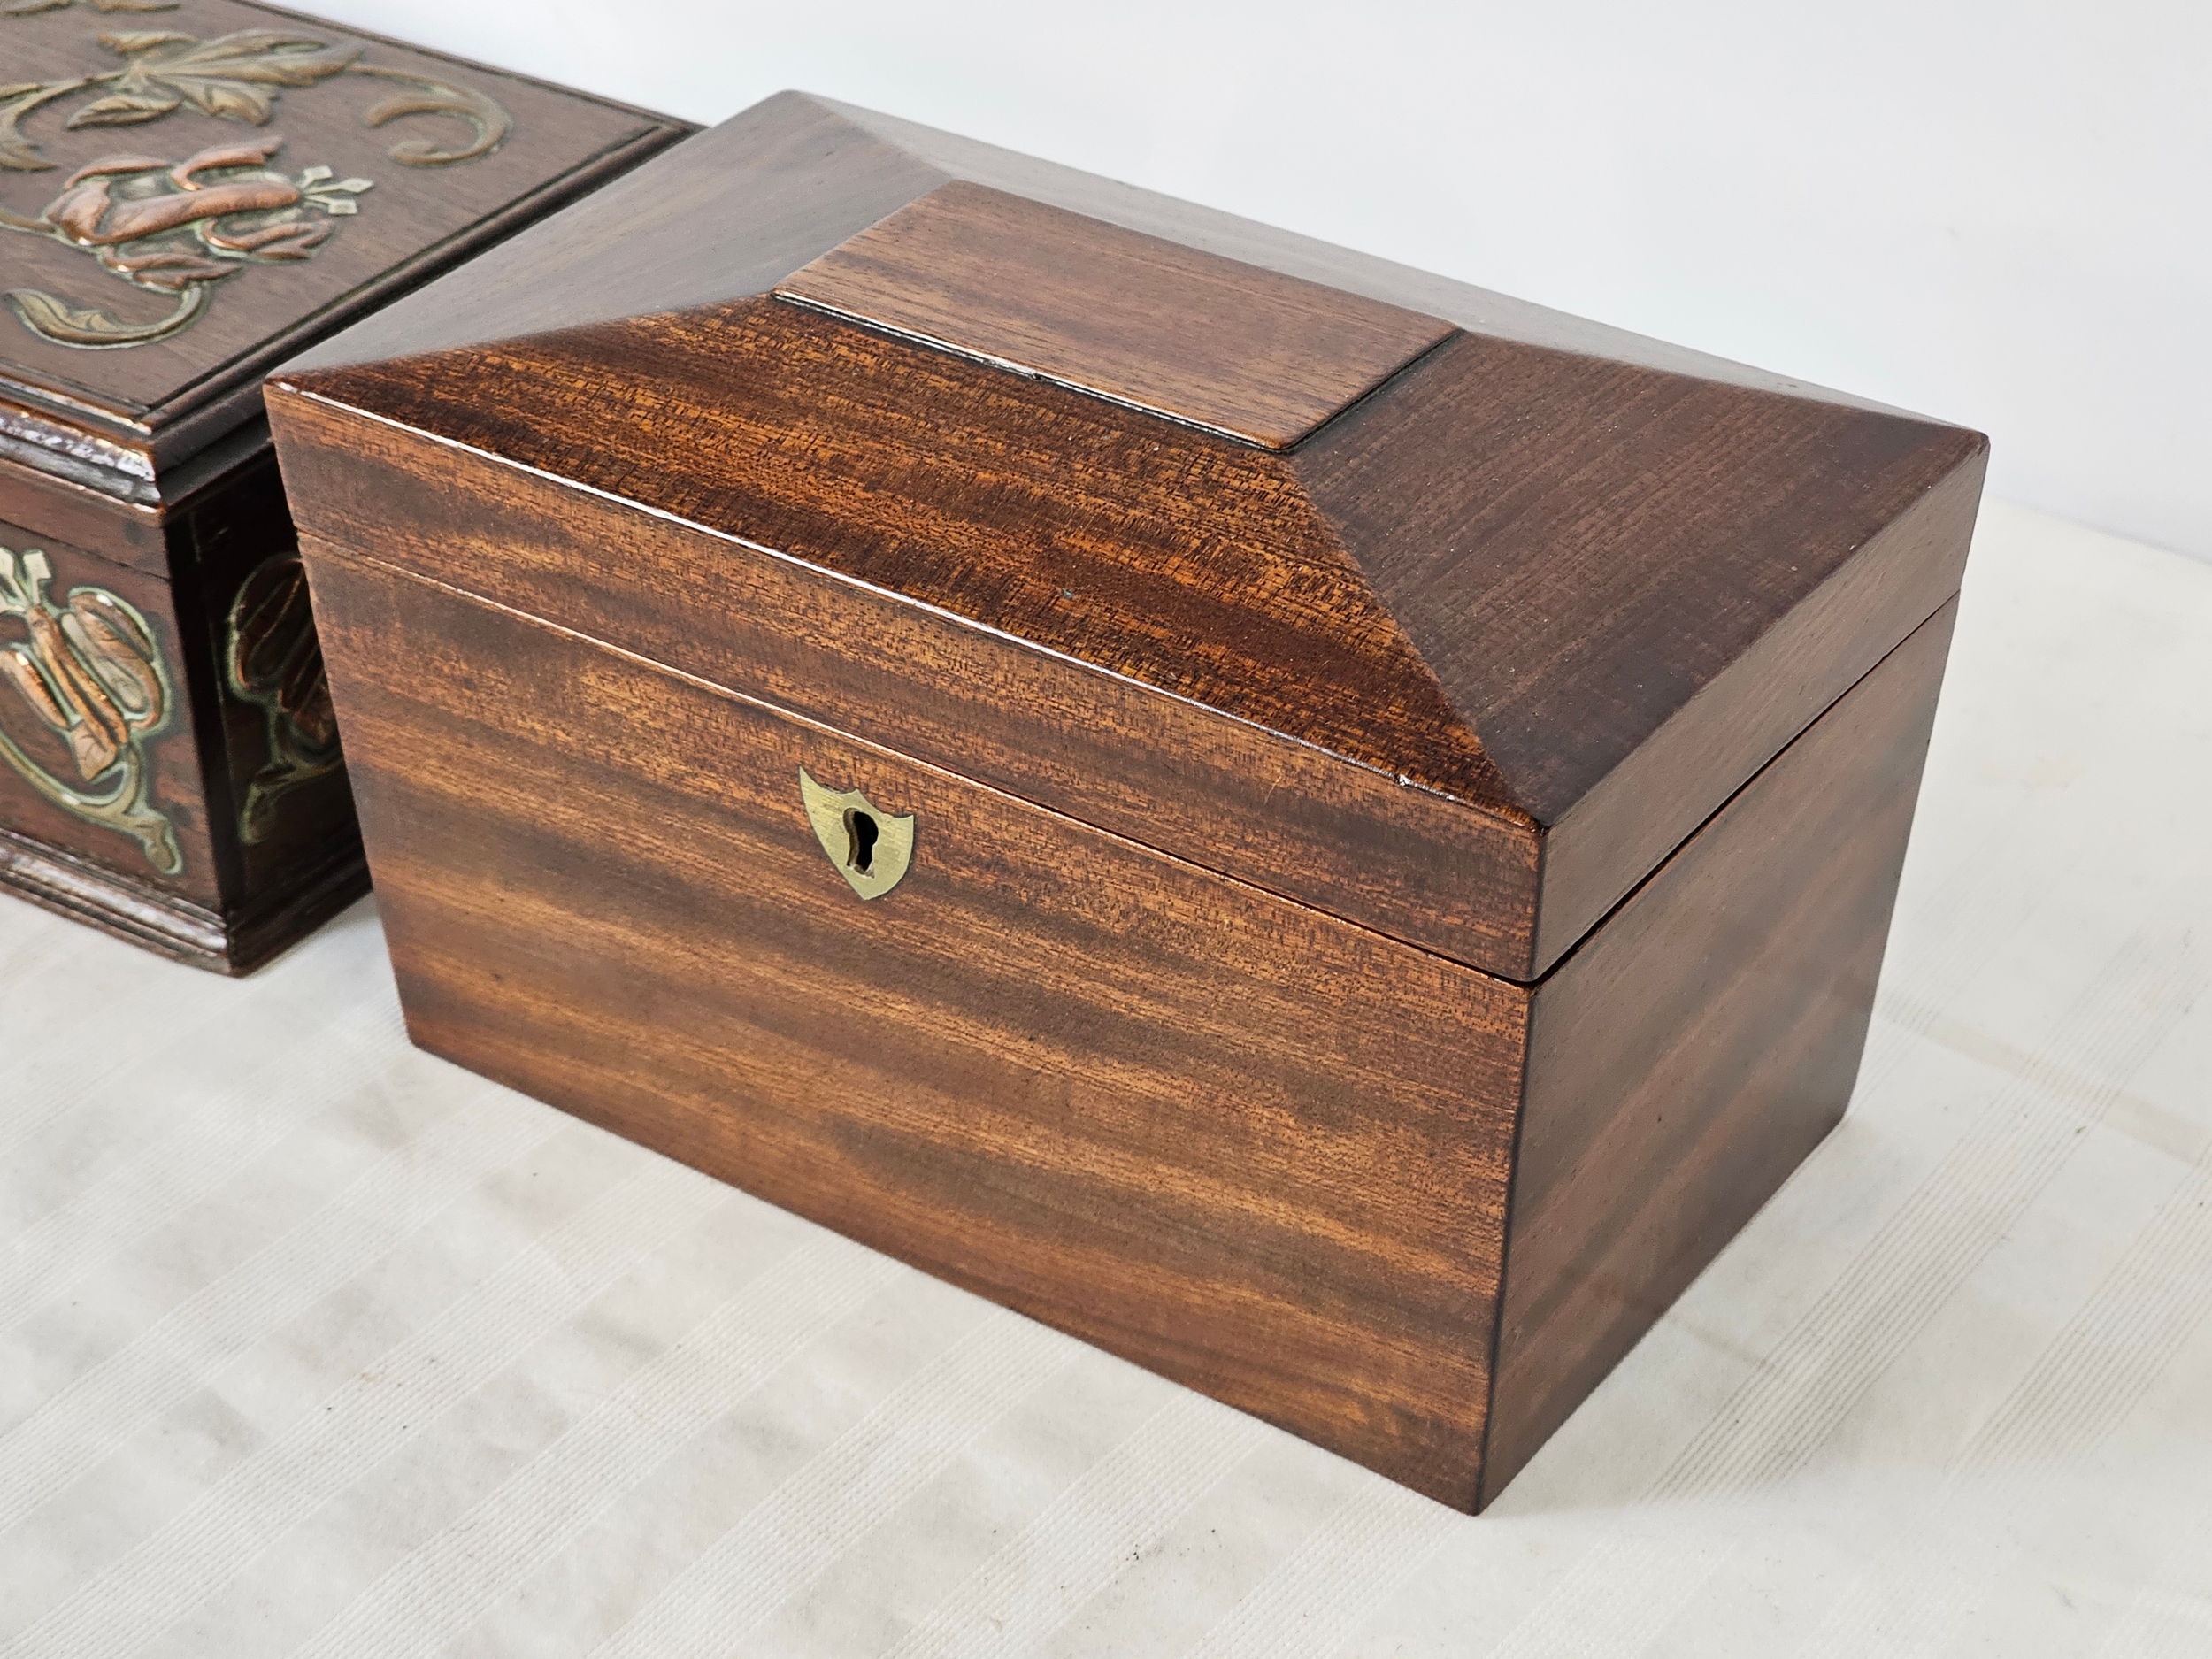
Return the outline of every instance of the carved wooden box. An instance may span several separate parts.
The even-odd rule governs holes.
[[[1264,1417],[1463,1509],[1484,1505],[1839,1117],[1855,1079],[1986,454],[1982,438],[883,118],[790,94],[768,101],[320,349],[270,391],[407,1017],[416,1041]]]
[[[260,377],[283,357],[640,161],[688,130],[656,117],[259,6],[211,0],[50,3],[0,7],[0,887],[182,959],[244,972],[366,888],[367,880],[308,603],[262,409]]]

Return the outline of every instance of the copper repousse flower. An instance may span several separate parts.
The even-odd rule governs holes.
[[[103,265],[142,287],[177,292],[191,283],[216,280],[241,268],[243,261],[303,261],[334,232],[331,221],[303,211],[311,204],[326,212],[352,212],[351,196],[368,187],[365,180],[330,183],[328,169],[312,169],[297,181],[264,165],[285,141],[274,135],[267,140],[211,147],[174,165],[164,159],[127,155],[102,158],[74,173],[40,217],[58,239],[95,252]]]

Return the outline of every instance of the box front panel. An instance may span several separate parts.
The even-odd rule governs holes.
[[[1475,1502],[1525,992],[929,767],[309,540],[306,547],[371,856],[411,1033],[421,1044],[1263,1417],[1463,1509]]]

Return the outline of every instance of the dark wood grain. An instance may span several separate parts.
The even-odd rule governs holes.
[[[777,284],[776,294],[1272,448],[1287,448],[1454,331],[1448,323],[984,187],[954,180],[840,243]]]
[[[1637,895],[1535,990],[1509,1230],[1508,1272],[1483,1490],[1494,1496],[1843,1115],[1858,1069],[1955,613],[1954,599],[1902,643],[1671,857]]]
[[[1958,589],[1979,499],[1987,443],[1979,434],[1937,424],[1463,334],[1321,434],[1292,459],[1301,482],[1504,779],[1511,800],[1545,828],[1540,920],[1525,977],[1540,975],[1737,787]]]
[[[1114,441],[1157,472],[1158,519],[1122,515],[1118,545],[1056,491],[1056,432],[1001,463],[996,488],[933,517],[814,467],[808,449],[763,444],[766,465],[822,486],[825,499],[780,537],[822,560],[820,566],[660,519],[384,421],[365,422],[319,398],[273,390],[293,492],[326,536],[702,676],[749,691],[1071,815],[1463,959],[1509,965],[1528,960],[1538,845],[1525,823],[1273,730],[1263,696],[1280,674],[1333,661],[1331,694],[1348,720],[1408,719],[1428,680],[1383,631],[1372,655],[1309,649],[1299,613],[1267,614],[1266,596],[1294,586],[1315,592],[1329,567],[1283,572],[1290,561],[1221,543],[1206,551],[1224,572],[1212,588],[1181,586],[1141,564],[1157,549],[1205,543],[1191,452],[1153,443],[1112,406],[1058,392],[1083,442]],[[889,590],[979,550],[1010,577],[995,590],[1001,607],[981,625]],[[1128,657],[1102,669],[1082,633],[1097,618],[1130,617],[1132,642],[1187,693],[1167,697],[1130,675]],[[1075,530],[1045,559],[1021,531],[982,516],[1016,489]],[[519,423],[547,392],[489,378],[451,394]],[[783,382],[768,351],[752,387],[771,398],[762,423],[805,415],[804,380]],[[1273,465],[1261,451],[1163,426],[1221,457],[1227,488]],[[918,403],[902,422],[923,444],[947,437],[941,403]],[[953,431],[935,468],[966,492],[973,457]],[[648,425],[607,430],[648,468]],[[1066,649],[1040,652],[1020,634],[1049,627]],[[832,326],[794,308],[777,308],[803,333]],[[1484,780],[1478,751],[1463,757],[1471,789]],[[934,374],[950,360],[915,351],[912,361]]]
[[[411,1034],[426,1048],[634,1137],[879,1248],[1319,1440],[1463,1509],[1473,1504],[1524,991],[972,784],[310,542],[309,552]],[[797,790],[799,768],[918,820],[913,872],[880,902],[856,901],[814,842]]]

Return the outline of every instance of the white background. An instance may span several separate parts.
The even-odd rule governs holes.
[[[2212,558],[2212,4],[2203,0],[1603,0],[1597,4],[1241,4],[1116,0],[1111,4],[662,0],[298,0],[339,19],[711,123],[785,86],[820,92],[1223,208],[1585,315],[1985,429],[1995,442],[1991,491],[2131,537]]]

